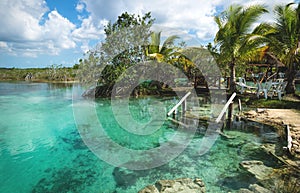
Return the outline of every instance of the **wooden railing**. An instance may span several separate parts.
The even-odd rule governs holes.
[[[185,112],[186,110],[186,100],[189,95],[191,95],[191,92],[189,92],[183,97],[182,97],[180,101],[167,113],[167,116],[169,116],[173,113],[176,112],[177,108],[181,105],[182,105],[182,111]]]

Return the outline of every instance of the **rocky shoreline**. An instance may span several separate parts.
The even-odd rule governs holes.
[[[139,193],[187,193],[205,193],[206,191],[204,183],[201,179],[197,178],[193,179],[189,178],[180,178],[182,179],[168,180],[161,180],[157,181],[154,185],[149,185],[147,186],[143,189],[138,192]]]
[[[266,165],[262,162],[257,160],[247,160],[240,163],[241,169],[245,170],[252,174],[258,181],[254,184],[250,184],[248,188],[241,188],[237,193],[257,193],[255,192],[263,193],[284,192],[295,193],[300,191],[300,116],[300,112],[289,109],[256,109],[258,110],[253,110],[242,113],[241,118],[246,121],[251,121],[268,125],[275,127],[282,140],[287,140],[285,136],[285,128],[288,124],[290,128],[291,141],[292,145],[290,153],[284,151],[284,146],[286,146],[287,142],[281,147],[275,147],[275,144],[269,143],[262,145],[262,147],[270,156],[274,156],[278,161],[282,163],[282,166],[278,168],[273,168]],[[186,178],[181,179],[158,180],[154,185],[148,185],[138,193],[164,193],[179,192],[183,193],[198,192],[202,193],[206,192],[204,181],[198,178],[194,179]],[[283,149],[279,155],[277,148]]]
[[[286,159],[289,161],[294,161],[294,164],[300,168],[300,112],[295,110],[289,109],[256,109],[256,111],[252,110],[247,112],[244,112],[242,117],[247,120],[249,120],[269,125],[274,126],[286,141],[286,146],[288,145],[287,132],[286,134],[285,128],[288,126],[290,130],[291,144],[290,155],[287,155]]]

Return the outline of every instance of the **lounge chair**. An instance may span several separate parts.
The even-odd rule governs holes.
[[[244,78],[240,77],[239,76],[239,80],[236,84],[240,89],[240,93],[242,94],[247,90],[251,91],[249,92],[256,91],[257,89],[257,87],[253,86],[251,86],[247,85],[246,80]]]

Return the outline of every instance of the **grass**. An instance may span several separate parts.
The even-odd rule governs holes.
[[[250,107],[261,108],[266,108],[289,109],[295,109],[300,110],[300,101],[296,101],[282,100],[281,101],[277,100],[267,100],[262,99],[258,100],[252,101],[252,104],[249,104]]]
[[[253,108],[260,108],[287,109],[295,109],[300,110],[300,96],[297,92],[295,95],[291,96],[292,95],[286,96],[281,100],[275,99],[267,99],[267,100],[263,98],[257,99],[256,96],[242,96],[242,100],[248,107]]]

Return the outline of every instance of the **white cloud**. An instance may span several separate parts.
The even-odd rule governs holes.
[[[126,11],[130,13],[140,14],[144,14],[150,11],[152,12],[152,17],[156,18],[156,22],[160,27],[162,26],[167,30],[173,29],[184,31],[188,29],[195,31],[199,34],[199,38],[205,41],[212,37],[216,30],[216,26],[213,20],[213,16],[216,12],[215,8],[215,4],[209,1],[205,0],[195,0],[185,1],[179,0],[141,1],[137,0],[123,1],[114,0],[108,1],[104,1],[82,0],[86,5],[87,10],[90,12],[94,19],[101,19],[106,18],[114,22],[121,13]],[[171,34],[171,32],[166,32],[166,34]]]
[[[55,47],[65,49],[74,48],[76,45],[71,35],[72,31],[77,27],[67,19],[63,17],[55,10],[48,14],[48,18],[49,18],[45,23],[41,32],[43,34],[43,38],[49,43],[53,43]]]
[[[1,17],[0,23],[1,27],[0,32],[0,37],[2,40],[15,41],[20,41],[25,39],[28,40],[37,40],[40,34],[38,32],[41,30],[39,25],[39,21],[44,13],[48,10],[47,9],[42,1],[20,0],[21,1],[15,0],[2,0],[0,4],[1,6],[0,19]],[[33,3],[35,1],[36,5]]]
[[[0,13],[1,20],[0,21],[0,40],[10,45],[9,47],[1,47],[2,51],[5,50],[9,54],[21,55],[31,57],[35,57],[41,54],[59,54],[61,50],[73,48],[76,46],[75,42],[72,38],[71,33],[77,27],[67,19],[62,16],[55,10],[48,12],[49,10],[43,0],[2,0],[0,4],[2,9]]]
[[[100,21],[97,23],[94,22],[92,17],[90,16],[87,18],[82,20],[82,24],[81,24],[80,28],[75,29],[72,33],[74,37],[77,41],[91,39],[99,39],[100,36],[104,34],[103,27],[104,23],[105,25],[105,20]]]
[[[90,12],[93,19],[97,20],[105,18],[114,22],[121,13],[126,11],[130,13],[141,14],[151,11],[152,17],[156,18],[156,24],[160,26],[159,29],[163,31],[169,31],[164,33],[169,35],[176,31],[181,35],[186,33],[186,31],[192,31],[199,40],[203,42],[211,41],[217,31],[217,27],[213,19],[214,16],[217,12],[217,7],[223,9],[227,8],[230,4],[239,4],[243,5],[262,4],[267,6],[271,13],[264,16],[260,21],[272,21],[274,15],[272,12],[274,5],[281,4],[287,4],[286,0],[274,0],[270,1],[266,0],[254,0],[250,1],[246,0],[214,0],[210,1],[204,0],[191,0],[187,1],[177,0],[167,0],[153,1],[147,0],[143,1],[137,0],[129,0],[125,1],[113,0],[108,1],[102,0],[95,1],[93,0],[80,0],[86,4],[86,9]]]
[[[245,5],[257,3],[266,5],[271,12],[275,4],[287,4],[286,0],[254,0],[250,1],[246,0],[213,0],[209,1],[205,0],[191,0],[187,1],[177,0],[166,0],[154,1],[146,0],[142,1],[138,0],[109,0],[80,0],[75,9],[78,13],[78,21],[82,23],[76,25],[61,15],[67,15],[64,13],[60,13],[56,10],[49,10],[45,0],[0,0],[0,5],[1,9],[0,16],[0,51],[10,54],[23,55],[32,57],[36,57],[42,54],[52,54],[57,55],[66,49],[80,48],[84,51],[90,49],[89,44],[98,40],[103,40],[104,36],[103,28],[110,19],[113,23],[120,14],[126,11],[128,12],[142,15],[150,11],[152,12],[152,17],[156,19],[153,29],[162,31],[163,36],[176,35],[182,36],[183,40],[193,42],[197,45],[204,42],[212,41],[217,29],[213,17],[217,12],[226,8],[231,4],[235,3]],[[274,17],[273,13],[265,15],[261,20],[267,21],[271,21]]]
[[[82,12],[85,8],[85,5],[82,3],[78,3],[76,7],[76,9],[78,12]]]
[[[6,42],[0,41],[0,48],[8,48],[8,46]]]

